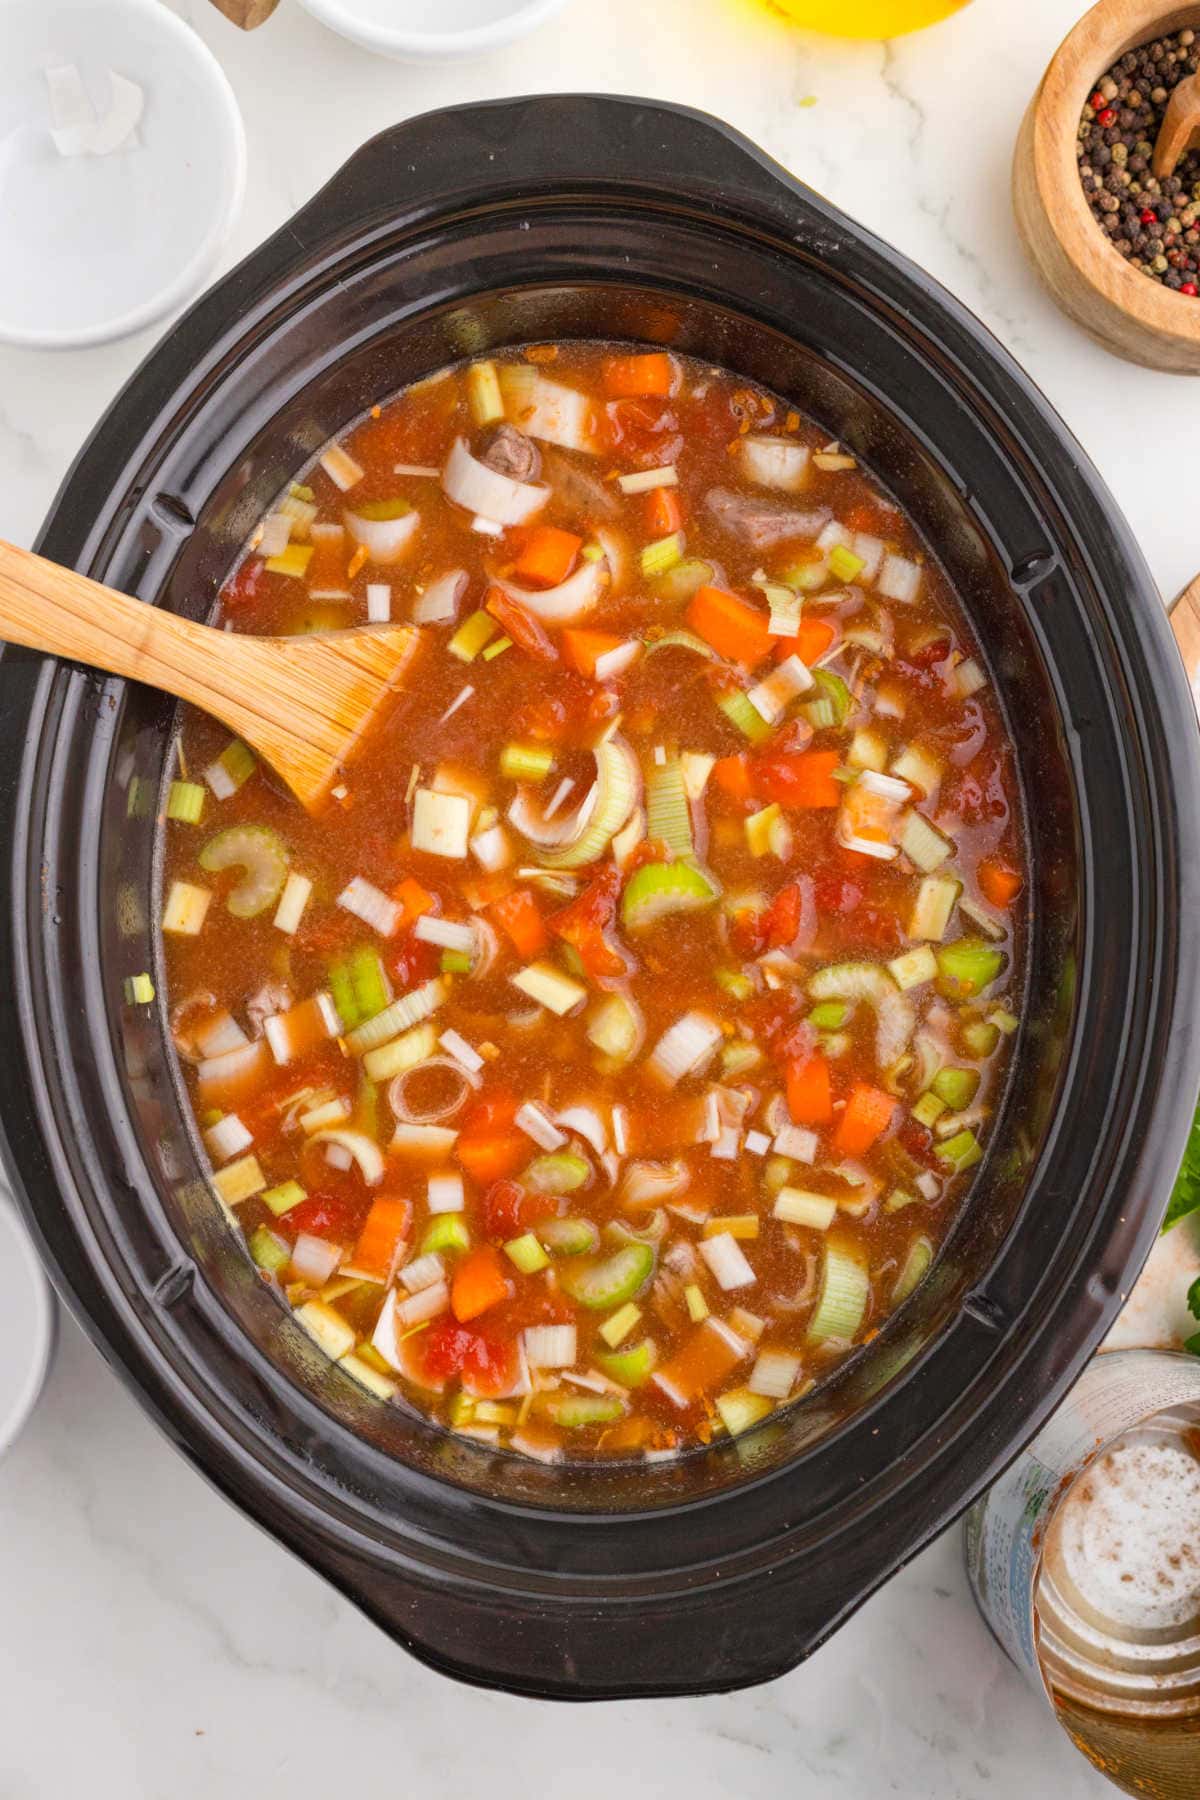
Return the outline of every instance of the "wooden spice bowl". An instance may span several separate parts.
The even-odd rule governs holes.
[[[1181,373],[1200,374],[1200,298],[1180,295],[1134,268],[1104,235],[1090,210],[1080,178],[1076,153],[1080,116],[1095,86],[1124,53],[1154,39],[1187,28],[1200,30],[1200,2],[1164,9],[1160,0],[1100,0],[1072,30],[1055,54],[1025,116],[1016,147],[1013,176],[1014,207],[1021,237],[1041,277],[1065,312],[1105,348],[1132,362]]]

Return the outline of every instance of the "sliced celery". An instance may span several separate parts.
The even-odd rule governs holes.
[[[585,1158],[574,1151],[564,1150],[542,1155],[531,1162],[520,1178],[521,1185],[541,1194],[564,1194],[576,1191],[587,1185],[591,1177],[591,1168]]]
[[[947,1102],[931,1090],[922,1094],[912,1109],[912,1116],[929,1130],[948,1108]]]
[[[505,1243],[504,1248],[506,1254],[521,1274],[533,1274],[549,1266],[549,1259],[535,1235],[531,1232],[524,1234]]]
[[[999,977],[1005,963],[1005,955],[984,940],[964,937],[941,947],[936,954],[941,983],[948,997],[963,999],[978,995]]]
[[[558,1425],[568,1429],[577,1429],[592,1425],[612,1422],[624,1416],[627,1407],[619,1395],[612,1394],[570,1393],[564,1392],[548,1395],[543,1403],[548,1416]]]
[[[272,1275],[278,1274],[290,1261],[291,1252],[287,1243],[264,1225],[259,1225],[252,1233],[248,1241],[249,1252],[257,1266]]]
[[[560,1271],[560,1283],[569,1296],[591,1310],[608,1310],[634,1298],[643,1288],[653,1273],[656,1258],[653,1246],[640,1242],[631,1242],[605,1258],[567,1265]]]
[[[719,897],[716,889],[707,877],[691,862],[645,864],[636,870],[625,885],[621,902],[621,922],[627,930],[643,931],[670,914],[700,910],[714,903]]]
[[[612,1380],[627,1388],[635,1388],[643,1385],[653,1371],[657,1361],[657,1350],[652,1340],[644,1339],[635,1346],[625,1350],[608,1353],[597,1353],[596,1360],[598,1367]]]
[[[171,784],[168,795],[167,812],[168,819],[191,824],[198,823],[202,816],[205,798],[205,788],[200,784],[175,779]]]
[[[599,1246],[599,1233],[596,1226],[589,1219],[569,1218],[549,1218],[537,1224],[536,1231],[543,1245],[554,1255],[567,1256],[591,1255]]]
[[[924,1278],[930,1268],[933,1257],[933,1247],[928,1239],[921,1237],[913,1242],[893,1289],[892,1300],[897,1306],[910,1295]]]
[[[730,723],[753,744],[762,743],[771,736],[773,727],[766,722],[756,710],[745,693],[739,689],[730,689],[717,695],[717,705]]]
[[[505,745],[500,756],[500,772],[507,779],[520,782],[540,782],[550,773],[555,761],[554,753],[547,745],[511,743]]]
[[[977,1070],[953,1067],[944,1067],[933,1077],[932,1090],[952,1111],[961,1111],[973,1100],[978,1089],[980,1078]]]
[[[587,1029],[587,1039],[605,1055],[620,1063],[628,1062],[635,1056],[643,1040],[644,1024],[640,1010],[632,998],[618,991],[606,997],[590,1014]]]
[[[653,579],[663,576],[678,566],[683,560],[683,540],[681,535],[676,533],[645,546],[641,553],[641,572],[644,578]]]
[[[977,1164],[981,1159],[983,1151],[972,1130],[964,1130],[936,1146],[938,1159],[948,1164],[957,1173],[961,1173]]]
[[[242,878],[228,895],[227,906],[230,913],[242,919],[256,917],[278,899],[288,872],[288,853],[280,835],[270,826],[244,824],[228,827],[208,840],[199,852],[198,862],[206,872],[217,873],[236,868],[242,869]]]
[[[124,992],[127,1003],[131,1005],[148,1004],[152,1003],[155,997],[155,987],[149,973],[140,973],[125,979]]]
[[[447,1213],[436,1215],[430,1222],[419,1245],[419,1254],[423,1255],[451,1251],[464,1251],[470,1247],[470,1235],[462,1213]]]
[[[479,610],[469,616],[451,637],[446,646],[449,653],[465,663],[472,662],[495,635],[498,629],[497,623],[487,612]]]

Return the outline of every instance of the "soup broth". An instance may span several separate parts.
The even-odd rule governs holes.
[[[1011,746],[978,649],[939,565],[878,481],[782,399],[727,372],[658,350],[573,342],[449,369],[379,405],[318,458],[259,525],[219,600],[227,630],[285,634],[411,619],[423,643],[397,704],[314,818],[207,717],[186,714],[166,814],[164,938],[173,1036],[218,1193],[259,1268],[319,1344],[372,1393],[419,1407],[456,1431],[538,1458],[666,1455],[746,1429],[813,1385],[873,1334],[923,1279],[985,1151],[1019,1011],[1024,852]]]

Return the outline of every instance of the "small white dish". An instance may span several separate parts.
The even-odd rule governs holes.
[[[54,1337],[55,1313],[51,1290],[33,1246],[10,1201],[0,1195],[0,1458],[11,1448],[36,1403],[46,1375]]]
[[[93,0],[87,5],[58,4],[56,0],[0,0],[0,341],[41,349],[93,345],[135,332],[176,309],[203,286],[240,211],[247,157],[242,121],[229,82],[201,38],[157,0]],[[110,154],[61,154],[54,137],[48,71],[78,71],[91,109],[100,121],[113,116],[114,79],[127,99],[130,84],[141,91],[143,109],[132,138]]]
[[[561,11],[568,0],[301,0],[306,9],[325,26],[367,49],[399,60],[417,62],[444,62],[481,56],[512,43]]]

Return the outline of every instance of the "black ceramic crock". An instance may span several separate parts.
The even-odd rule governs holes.
[[[969,1201],[929,1279],[883,1333],[828,1384],[750,1437],[654,1468],[549,1469],[451,1438],[397,1407],[379,1407],[319,1355],[258,1279],[207,1190],[156,1010],[123,1006],[122,977],[155,966],[155,814],[173,708],[158,695],[16,651],[0,664],[0,933],[12,1029],[0,1075],[6,1165],[60,1288],[100,1348],[202,1473],[415,1653],[449,1674],[532,1694],[573,1698],[717,1691],[774,1677],[806,1655],[972,1499],[1031,1435],[1102,1337],[1152,1242],[1200,1081],[1196,1032],[1199,753],[1190,697],[1152,583],[1124,524],[1079,450],[1020,370],[955,301],[724,127],[687,111],[629,100],[565,96],[469,107],[410,121],[367,144],[304,211],[181,319],[110,409],[68,477],[40,540],[46,554],[153,602],[201,617],[259,511],[318,445],[379,397],[457,357],[527,340],[590,335],[655,340],[727,365],[786,393],[873,468],[921,524],[974,618],[1015,737],[1036,877],[1028,942],[1028,1010],[1015,1074]]]

